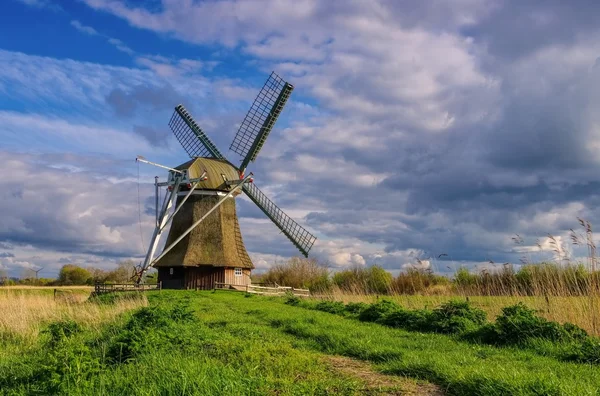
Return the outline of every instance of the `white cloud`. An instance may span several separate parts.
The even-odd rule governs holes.
[[[88,6],[117,15],[134,26],[172,35],[193,43],[219,42],[231,46],[241,44],[242,50],[260,59],[279,63],[284,70],[299,73],[293,77],[296,84],[309,88],[312,94],[333,109],[355,116],[392,119],[403,124],[434,131],[444,130],[451,126],[474,122],[490,116],[489,111],[497,100],[498,83],[481,71],[476,54],[478,50],[472,40],[446,29],[439,32],[430,31],[417,26],[405,27],[394,18],[397,5],[389,2],[346,2],[343,7],[315,1],[278,1],[265,6],[263,2],[249,1],[244,2],[228,1],[193,3],[175,1],[164,3],[162,11],[154,12],[110,0],[86,0]],[[486,1],[466,1],[445,14],[455,17],[455,27],[471,23],[475,15],[487,13]],[[476,106],[471,99],[473,95],[479,96]]]
[[[34,269],[35,267],[31,262],[19,260],[12,257],[0,257],[0,270],[8,270],[17,268],[24,269]]]
[[[421,259],[417,260],[413,261],[415,262],[407,263],[402,265],[402,269],[409,270],[407,269],[411,269],[424,270],[431,269],[431,261],[427,259],[419,260]]]
[[[133,50],[120,40],[106,35],[99,32],[95,29],[93,27],[82,24],[79,20],[71,20],[70,24],[76,29],[81,32],[88,35],[93,36],[98,36],[104,38],[109,44],[113,45],[116,49],[129,55],[134,55],[135,51]]]
[[[70,24],[75,28],[81,32],[90,35],[95,36],[100,34],[93,28],[89,26],[84,25],[80,22],[77,20],[71,20]]]
[[[249,252],[249,254],[257,272],[263,272],[268,269],[274,265],[280,263],[284,263],[288,257],[277,255],[271,254],[257,253]]]
[[[41,9],[48,9],[54,11],[61,11],[62,9],[60,6],[51,0],[16,0],[30,7]]]
[[[4,138],[11,143],[13,149],[41,149],[44,145],[44,140],[52,139],[53,149],[58,148],[71,152],[90,152],[111,154],[124,158],[134,158],[140,152],[157,152],[146,140],[139,139],[132,133],[98,125],[74,124],[61,119],[51,118],[37,114],[25,114],[13,112],[0,111],[0,121]],[[0,147],[7,143],[0,143]],[[49,146],[46,151],[52,150]]]
[[[136,63],[152,70],[158,75],[162,77],[169,77],[180,76],[198,73],[206,67],[211,68],[215,66],[213,62],[206,64],[202,61],[189,59],[171,59],[160,56],[147,56],[140,56],[135,59]]]
[[[108,38],[108,42],[114,46],[120,51],[126,53],[132,56],[135,52],[124,43],[120,40],[115,38]]]
[[[146,247],[141,245],[139,232],[137,199],[134,182],[127,185],[114,184],[99,176],[106,171],[99,164],[112,162],[102,158],[98,164],[91,159],[84,163],[80,162],[86,157],[79,157],[76,165],[82,166],[86,170],[74,172],[60,167],[50,166],[56,163],[54,158],[38,155],[0,153],[4,171],[0,174],[1,198],[0,211],[3,215],[3,221],[0,225],[0,238],[16,244],[31,244],[35,247],[73,253],[81,253],[114,256],[142,255]],[[148,242],[154,216],[145,214],[142,206],[142,223],[144,240]],[[149,195],[152,188],[149,184],[142,184],[143,196]],[[35,175],[36,182],[30,184],[31,176]],[[15,255],[20,258],[23,254],[16,250]],[[71,161],[65,155],[61,162]],[[120,167],[120,161],[115,161],[114,167]]]
[[[46,57],[23,54],[23,53],[0,50],[0,91],[15,101],[27,101],[43,105],[49,102],[71,108],[85,106],[96,107],[98,103],[103,103],[106,96],[112,87],[125,85],[130,86],[145,84],[153,79],[154,75],[150,71],[76,61],[68,59],[62,60]],[[95,114],[88,109],[86,116]]]

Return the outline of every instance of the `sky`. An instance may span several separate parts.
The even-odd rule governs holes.
[[[259,187],[286,212],[318,237],[310,255],[334,270],[355,266],[380,265],[394,273],[411,268],[428,268],[443,274],[462,266],[475,270],[506,263],[580,257],[582,253],[570,243],[570,228],[579,231],[578,217],[599,225],[600,154],[600,29],[596,20],[600,6],[597,1],[462,0],[446,1],[178,0],[136,2],[116,0],[3,0],[0,17],[0,270],[17,277],[26,268],[43,268],[39,276],[55,276],[62,265],[71,263],[108,269],[123,259],[141,260],[150,238],[154,219],[154,176],[165,177],[163,170],[134,162],[137,155],[172,167],[186,161],[187,155],[167,127],[174,106],[182,102],[222,152],[234,163],[240,159],[228,147],[254,98],[272,69],[296,87],[257,161],[249,166]],[[249,200],[236,199],[244,241],[259,272],[298,254],[294,247]]]

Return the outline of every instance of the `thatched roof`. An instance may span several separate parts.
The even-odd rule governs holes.
[[[174,169],[183,170],[188,170],[189,179],[199,178],[206,169],[208,178],[208,179],[200,183],[197,188],[198,189],[220,190],[225,191],[229,190],[229,187],[225,185],[225,181],[239,180],[239,175],[235,167],[225,160],[198,157],[178,166]]]
[[[208,266],[254,268],[242,241],[236,211],[234,198],[229,198],[212,213],[155,265],[155,267]],[[173,220],[166,244],[168,246],[196,221],[215,205],[220,197],[213,195],[192,195],[177,214]],[[183,199],[179,196],[178,203]]]

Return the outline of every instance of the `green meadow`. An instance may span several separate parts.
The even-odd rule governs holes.
[[[379,309],[384,303],[345,306],[340,303],[323,303],[286,298],[272,298],[228,292],[163,291],[125,297],[115,295],[78,302],[64,302],[83,310],[105,312],[102,320],[89,320],[70,309],[60,316],[41,317],[30,332],[18,331],[6,324],[0,327],[0,395],[58,394],[67,395],[322,395],[330,394],[371,395],[407,394],[412,395],[594,395],[600,393],[600,366],[593,359],[577,360],[571,352],[585,344],[594,347],[595,337],[571,339],[572,329],[535,322],[558,337],[551,342],[527,333],[520,342],[495,343],[475,335],[493,330],[493,318],[483,319],[477,314],[473,319],[478,325],[470,323],[470,310],[444,317],[446,311],[412,311],[397,307],[386,313]],[[115,315],[106,314],[114,308]]]

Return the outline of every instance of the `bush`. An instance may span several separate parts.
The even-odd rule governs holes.
[[[329,276],[327,268],[320,265],[316,260],[295,257],[282,264],[277,264],[270,268],[267,273],[262,276],[262,281],[267,284],[276,284],[282,286],[287,286],[297,288],[307,288],[313,292],[321,292],[329,290],[330,286]]]
[[[486,314],[481,310],[474,308],[467,302],[451,301],[442,305],[433,311],[421,309],[413,310],[406,310],[402,309],[392,310],[384,314],[377,322],[391,327],[402,328],[407,330],[429,332],[435,332],[451,334],[458,334],[475,330],[485,323],[486,319]]]
[[[386,312],[377,322],[395,328],[401,328],[413,331],[431,331],[431,320],[432,312],[427,310],[411,310],[400,309]]]
[[[359,302],[360,303],[349,303],[345,305],[345,311],[351,314],[359,314],[368,307],[368,304]]]
[[[563,324],[564,331],[565,330],[571,339],[572,338],[574,340],[578,340],[582,341],[588,339],[588,333],[583,329],[578,326],[567,322]]]
[[[345,310],[345,306],[342,302],[336,301],[320,301],[322,302],[317,303],[315,307],[316,310],[318,310],[335,314],[342,314]]]
[[[190,323],[196,320],[194,313],[187,304],[180,304],[170,308],[158,307],[144,307],[137,310],[126,323],[123,329],[110,343],[107,352],[107,360],[112,363],[119,363],[128,361],[135,358],[146,350],[159,347],[163,345],[176,345],[189,344],[197,340],[183,333],[180,324]]]
[[[580,344],[582,345],[578,348],[573,348],[570,354],[565,357],[565,360],[575,361],[583,363],[598,364],[600,363],[600,340],[596,338],[588,337]]]
[[[391,301],[385,300],[381,300],[377,302],[372,304],[371,304],[366,308],[359,313],[358,320],[366,322],[375,322],[382,318],[386,314],[391,313],[389,312],[400,310],[401,308],[399,305]]]
[[[434,310],[431,316],[431,327],[433,331],[451,334],[459,334],[467,331],[471,331],[476,329],[485,323],[487,319],[486,313],[482,310],[471,306],[469,302],[463,301],[449,301]]]
[[[582,329],[570,323],[563,325],[546,319],[536,315],[535,310],[529,308],[522,303],[511,306],[502,309],[502,314],[498,316],[494,325],[495,329],[495,334],[489,328],[484,338],[489,342],[500,344],[521,344],[531,339],[538,338],[556,342],[565,341],[580,341],[587,338],[587,333]],[[495,341],[488,338],[495,336]]]
[[[285,302],[284,303],[288,305],[297,306],[300,304],[300,298],[290,293],[289,294],[286,298]]]

